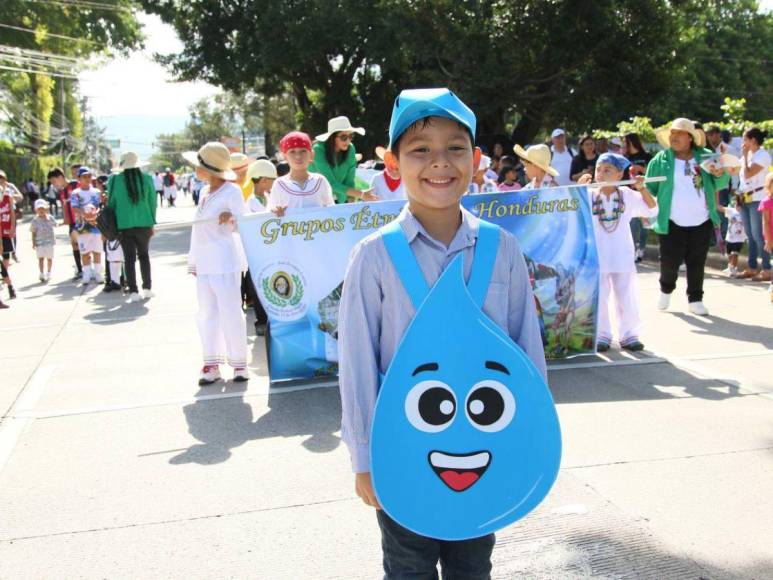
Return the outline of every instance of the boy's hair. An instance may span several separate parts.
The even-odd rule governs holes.
[[[49,171],[47,175],[47,179],[49,179],[59,177],[65,177],[65,175],[62,169],[58,167],[55,167]]]
[[[431,116],[425,117],[416,121],[407,127],[392,146],[391,150],[396,157],[399,157],[399,145],[404,136],[413,131],[420,129],[424,129],[432,125],[432,119],[436,117]],[[471,147],[475,147],[475,142],[467,127],[460,122],[456,121],[456,123],[470,138]],[[437,117],[438,118],[445,118],[443,117]]]

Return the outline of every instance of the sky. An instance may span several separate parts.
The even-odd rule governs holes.
[[[181,51],[183,46],[172,27],[162,22],[158,16],[141,13],[137,16],[144,26],[146,48],[127,57],[114,59],[81,73],[79,77],[82,95],[88,98],[89,111],[107,131],[108,137],[122,139],[121,151],[133,150],[146,159],[152,152],[152,141],[157,134],[175,132],[182,129],[188,117],[188,107],[198,100],[218,93],[218,88],[203,82],[192,82],[178,83],[170,81],[170,76],[164,68],[152,60],[153,53],[169,54]]]

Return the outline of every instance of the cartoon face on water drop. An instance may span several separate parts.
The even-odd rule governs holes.
[[[383,508],[400,524],[422,535],[451,540],[477,537],[501,528],[527,514],[544,498],[555,480],[560,462],[560,429],[552,398],[540,373],[520,348],[475,305],[464,287],[460,262],[457,268],[450,265],[422,305],[407,332],[383,382],[374,417],[371,447],[373,485]]]

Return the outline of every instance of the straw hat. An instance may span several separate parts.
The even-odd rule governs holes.
[[[127,151],[121,155],[119,165],[119,170],[134,169],[147,165],[147,162],[140,162],[138,154],[132,151]]]
[[[234,171],[238,171],[246,168],[254,159],[241,152],[235,152],[230,154],[231,169]]]
[[[513,149],[516,154],[523,159],[535,165],[549,174],[556,177],[560,174],[557,170],[550,166],[551,158],[551,152],[547,145],[542,144],[531,146],[525,151],[520,145],[516,144]]]
[[[277,171],[275,165],[270,161],[266,159],[260,159],[251,164],[247,172],[247,179],[251,180],[254,179],[264,178],[277,179]]]
[[[330,119],[328,122],[328,132],[316,136],[316,140],[321,141],[326,141],[333,133],[340,132],[353,132],[361,135],[365,135],[365,129],[361,127],[353,127],[347,116],[341,116]]]
[[[217,142],[208,142],[197,151],[191,151],[183,152],[182,155],[185,160],[195,167],[200,167],[215,176],[225,180],[233,180],[237,177],[234,171],[230,170],[231,158],[228,148],[224,144]]]
[[[669,127],[663,128],[656,131],[656,137],[660,145],[667,149],[670,148],[670,143],[669,138],[671,130],[687,131],[692,137],[696,147],[705,147],[706,141],[704,130],[696,129],[694,123],[688,119],[684,118],[678,118],[673,121]]]

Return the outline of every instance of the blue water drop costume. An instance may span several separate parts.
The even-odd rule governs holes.
[[[528,356],[482,311],[498,249],[500,228],[481,219],[469,281],[465,285],[462,254],[455,257],[430,290],[399,223],[393,222],[381,231],[389,255],[416,310],[382,382],[374,414],[371,439],[371,468],[374,490],[383,509],[396,522],[418,534],[444,540],[459,540],[479,537],[495,531],[526,515],[543,500],[555,480],[560,465],[561,437],[555,406],[543,377]]]

